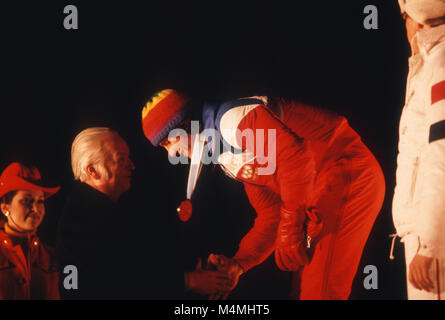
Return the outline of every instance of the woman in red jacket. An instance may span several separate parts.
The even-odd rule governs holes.
[[[44,200],[57,192],[59,188],[49,188],[38,185],[41,179],[39,171],[35,168],[29,168],[15,161],[7,167],[0,176],[0,206],[4,220],[0,222],[0,299],[59,299],[58,281],[59,276],[53,250],[40,242],[35,233],[43,219],[45,214]]]
[[[212,153],[212,160],[217,162],[228,175],[244,184],[247,195],[257,214],[254,226],[242,240],[234,257],[230,259],[221,255],[210,255],[208,261],[233,277],[233,289],[242,273],[259,264],[275,251],[275,261],[280,269],[290,271],[300,271],[301,282],[300,299],[347,299],[361,257],[362,251],[383,201],[385,190],[384,178],[379,164],[354,130],[350,128],[346,119],[331,112],[280,98],[260,97],[245,98],[227,102],[219,106],[205,103],[202,112],[201,135],[193,126],[191,104],[188,98],[173,90],[168,89],[160,92],[149,101],[143,110],[143,129],[146,136],[155,146],[163,146],[169,153],[170,159],[179,154],[192,158],[187,198],[190,198],[196,179],[196,160],[205,162],[207,153]],[[192,130],[187,130],[187,134],[171,131],[177,127],[189,129],[191,123]],[[224,150],[219,151],[220,140]],[[188,208],[182,205],[182,212]]]

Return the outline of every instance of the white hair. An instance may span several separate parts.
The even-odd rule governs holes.
[[[75,138],[72,144],[71,153],[71,164],[75,180],[85,181],[87,177],[86,167],[93,164],[100,174],[107,178],[109,174],[104,165],[105,155],[106,157],[105,150],[103,150],[103,142],[105,137],[116,132],[110,128],[104,127],[91,127],[80,132]]]

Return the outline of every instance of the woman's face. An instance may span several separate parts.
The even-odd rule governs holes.
[[[9,226],[12,228],[22,232],[24,231],[29,232],[36,230],[42,221],[45,214],[44,199],[44,192],[36,190],[19,190],[12,199],[11,204],[2,204],[2,210],[4,214],[7,210],[9,214],[7,218]]]

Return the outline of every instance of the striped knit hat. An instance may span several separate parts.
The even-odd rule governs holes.
[[[144,133],[146,137],[154,146],[158,146],[160,142],[166,138],[171,130],[175,128],[185,117],[189,111],[189,98],[172,89],[165,89],[153,95],[142,110],[142,124]]]

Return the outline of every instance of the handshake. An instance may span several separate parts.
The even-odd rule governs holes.
[[[210,300],[226,299],[230,293],[236,286],[240,276],[244,271],[240,264],[235,259],[231,259],[223,255],[214,254],[210,254],[207,260],[207,264],[206,269],[203,268],[201,259],[199,259],[195,270],[191,272],[186,272],[184,276],[185,278],[185,289],[203,295],[209,296]]]
[[[292,211],[281,208],[281,218],[277,230],[275,245],[275,260],[277,265],[281,270],[288,271],[293,271],[298,270],[309,263],[309,258],[306,251],[311,247],[311,241],[318,237],[322,231],[323,227],[323,223],[318,214],[317,208],[311,207],[303,209]],[[228,296],[238,283],[239,278],[245,271],[236,259],[217,254],[210,254],[207,260],[206,268],[202,268],[202,262],[200,259],[194,271],[185,273],[185,289],[199,294],[209,296],[211,300],[222,299],[227,299]]]

